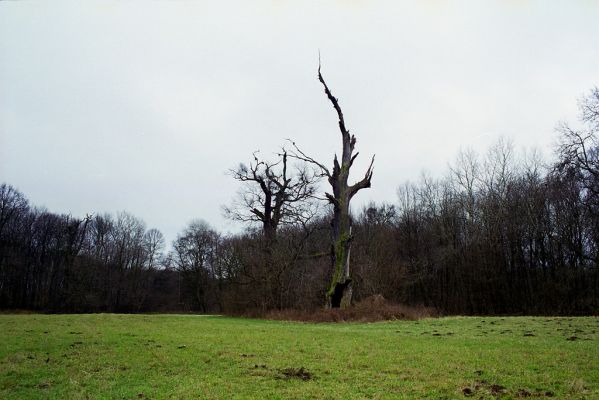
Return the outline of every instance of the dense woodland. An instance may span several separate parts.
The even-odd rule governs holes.
[[[595,89],[580,102],[581,119],[575,128],[564,123],[558,127],[556,153],[547,161],[534,152],[519,155],[508,141],[500,141],[482,156],[466,150],[458,155],[443,177],[422,176],[418,182],[400,184],[397,199],[389,203],[370,205],[353,213],[351,258],[354,302],[379,293],[392,302],[436,307],[440,312],[466,314],[597,314],[599,307],[599,89]],[[332,210],[318,198],[320,173],[305,162],[308,157],[296,147],[294,152],[278,154],[272,162],[253,157],[252,162],[230,172],[240,183],[240,194],[226,209],[227,216],[247,223],[245,232],[227,237],[198,219],[184,228],[167,252],[162,234],[131,214],[91,215],[82,218],[60,215],[31,205],[25,195],[9,184],[0,185],[0,308],[36,310],[52,312],[119,312],[184,311],[237,313],[292,308],[308,310],[323,307],[332,272],[329,251]]]

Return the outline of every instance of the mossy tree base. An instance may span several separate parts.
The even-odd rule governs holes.
[[[339,308],[343,309],[347,308],[351,305],[352,291],[352,282],[351,278],[342,282],[336,283],[334,287],[333,291],[328,297],[327,308]]]

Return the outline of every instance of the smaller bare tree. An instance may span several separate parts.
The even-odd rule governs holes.
[[[260,224],[267,243],[275,240],[277,231],[280,225],[292,225],[299,224],[304,226],[317,212],[317,204],[313,201],[316,190],[319,174],[307,164],[303,163],[290,168],[287,152],[283,149],[274,162],[258,158],[258,152],[253,152],[253,159],[248,165],[241,163],[237,169],[229,171],[234,179],[244,184],[231,206],[224,207],[225,216],[233,220]]]
[[[283,149],[276,156],[276,161],[268,161],[258,157],[258,152],[253,153],[253,159],[249,165],[240,164],[238,168],[229,172],[233,177],[243,185],[232,205],[223,209],[228,218],[260,226],[262,231],[258,249],[245,248],[241,253],[245,255],[242,262],[245,278],[253,284],[256,293],[263,293],[261,300],[255,305],[264,309],[275,307],[281,308],[283,304],[282,298],[284,277],[288,271],[296,262],[312,229],[308,222],[318,213],[318,202],[313,200],[320,174],[307,163],[296,161],[296,165],[291,167],[287,152]],[[299,241],[290,240],[289,235],[282,235],[280,231],[285,227],[299,227],[304,233]],[[279,236],[285,236],[285,240],[280,240]]]

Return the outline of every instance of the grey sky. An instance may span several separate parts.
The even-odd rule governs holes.
[[[372,189],[360,192],[356,200],[360,205],[371,200],[396,202],[396,187],[405,180],[416,180],[423,169],[440,175],[460,148],[483,149],[501,135],[512,139],[517,147],[537,146],[548,154],[555,139],[554,127],[559,120],[575,120],[577,99],[599,81],[599,1],[531,1],[516,0],[455,2],[436,1],[392,2],[341,1],[319,2],[195,2],[191,1],[149,2],[0,2],[0,180],[20,188],[34,204],[48,207],[51,211],[73,213],[130,211],[164,232],[169,242],[192,218],[202,218],[223,231],[237,229],[222,217],[220,207],[231,200],[238,185],[224,172],[249,158],[254,149],[269,154],[292,137],[305,151],[328,164],[340,144],[335,115],[316,78],[317,54],[321,50],[325,77],[344,110],[349,128],[357,136],[360,155],[355,171],[361,176],[371,154],[377,153]]]

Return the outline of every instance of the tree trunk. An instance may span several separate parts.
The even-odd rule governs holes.
[[[352,279],[350,276],[350,266],[351,234],[351,225],[347,234],[343,234],[338,237],[333,237],[333,244],[331,250],[332,263],[334,270],[332,281],[327,294],[327,308],[346,308],[351,305],[352,295]]]
[[[335,154],[332,173],[324,169],[333,190],[333,194],[326,193],[326,197],[333,206],[333,218],[331,224],[331,232],[332,240],[331,247],[332,279],[326,294],[327,301],[326,305],[330,308],[345,308],[351,305],[352,295],[352,280],[350,272],[350,257],[351,243],[353,238],[351,232],[350,202],[353,196],[361,189],[370,187],[374,157],[362,180],[352,185],[347,184],[352,164],[359,153],[353,154],[356,138],[346,129],[343,114],[337,100],[330,91],[323,78],[319,68],[318,76],[320,81],[323,85],[327,96],[338,114],[340,131],[342,136],[342,150],[341,165]]]

